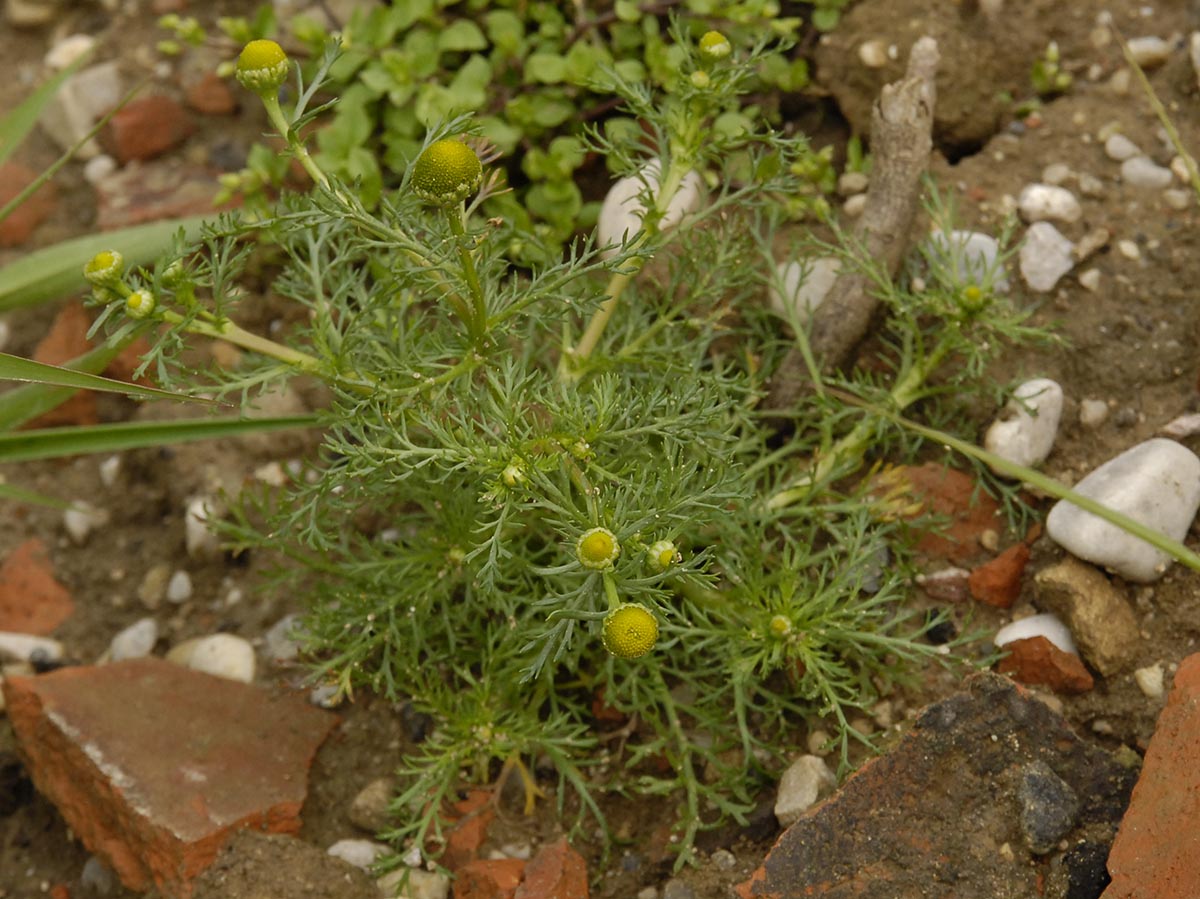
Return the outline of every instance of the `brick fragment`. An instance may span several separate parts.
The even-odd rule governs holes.
[[[74,604],[69,591],[55,576],[46,546],[39,538],[31,538],[18,545],[0,565],[0,630],[43,636],[49,635],[74,612]]]

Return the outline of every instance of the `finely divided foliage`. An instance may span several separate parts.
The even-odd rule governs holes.
[[[644,128],[590,139],[626,175],[656,161],[663,177],[643,196],[644,220],[609,259],[581,237],[556,260],[530,269],[513,266],[512,246],[538,239],[520,221],[480,214],[498,184],[486,171],[474,197],[454,187],[432,207],[411,184],[436,153],[489,158],[469,119],[453,119],[428,133],[401,186],[367,207],[351,185],[322,174],[309,194],[288,196],[262,221],[227,217],[210,230],[202,248],[179,253],[155,272],[130,273],[98,298],[112,313],[130,293],[148,290],[156,302],[140,314],[164,327],[150,365],[191,389],[244,397],[298,374],[320,380],[329,392],[321,454],[282,491],[247,495],[226,527],[232,542],[280,551],[310,607],[305,630],[316,674],[349,695],[364,688],[411,701],[435,720],[433,734],[406,759],[394,840],[436,849],[443,805],[464,779],[519,778],[530,803],[552,786],[560,807],[580,821],[601,817],[598,790],[668,795],[678,801],[681,863],[699,829],[747,812],[760,770],[772,771],[801,715],[827,716],[846,762],[852,711],[870,706],[912,662],[942,656],[921,634],[934,622],[902,609],[907,584],[893,507],[846,480],[867,453],[897,448],[896,427],[861,405],[895,411],[939,393],[929,385],[941,361],[954,357],[967,372],[1021,322],[986,278],[965,301],[951,266],[931,267],[923,294],[879,281],[898,323],[888,355],[896,377],[853,378],[818,390],[795,415],[795,437],[783,438],[757,408],[765,383],[790,339],[757,301],[772,265],[768,252],[800,189],[804,142],[740,122],[738,97],[769,47],[733,48],[721,35],[676,23],[676,79],[660,94],[607,69],[604,83]],[[277,295],[305,309],[284,346],[232,323],[255,240]],[[248,351],[236,369],[179,373],[177,351],[194,334],[224,338]],[[676,189],[692,171],[703,173],[708,192],[701,209],[668,230],[659,225]],[[265,97],[293,150],[306,163],[298,125],[319,84],[308,84],[292,113]],[[603,705],[629,717],[619,742],[597,732],[593,709]],[[840,249],[849,264],[868,265],[847,240]]]

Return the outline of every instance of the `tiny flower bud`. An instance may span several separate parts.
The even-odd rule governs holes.
[[[668,540],[654,542],[647,550],[647,563],[650,570],[661,573],[665,571],[679,559],[678,549],[674,543]]]
[[[700,70],[691,72],[690,79],[694,87],[701,89],[705,89],[709,87],[711,80],[707,72]]]
[[[792,623],[787,617],[781,614],[777,614],[772,617],[769,623],[769,629],[771,636],[778,638],[786,637],[792,631]]]
[[[963,288],[958,295],[958,305],[965,312],[972,313],[981,311],[988,303],[988,296],[980,286],[971,284]]]
[[[732,51],[732,47],[729,41],[722,33],[715,31],[708,31],[700,39],[698,45],[699,51],[704,58],[715,61],[728,56]]]
[[[149,291],[142,289],[130,293],[125,302],[126,313],[133,319],[141,320],[152,314],[156,306],[155,296]]]
[[[416,195],[430,204],[446,206],[463,201],[478,189],[482,181],[482,165],[476,153],[462,141],[455,139],[441,139],[428,146],[418,157],[413,166],[410,183]]]
[[[94,286],[111,288],[120,283],[124,268],[123,256],[115,250],[99,252],[84,266],[83,273],[86,280]]]
[[[523,467],[518,460],[514,460],[507,465],[501,474],[501,480],[508,488],[513,488],[524,482],[526,478]]]
[[[622,551],[614,534],[606,528],[596,527],[585,532],[576,542],[576,554],[579,561],[585,568],[596,570],[609,570]]]
[[[181,260],[175,259],[162,271],[161,280],[164,285],[168,287],[175,287],[182,283],[186,274]]]
[[[270,40],[255,40],[246,44],[239,57],[236,68],[236,77],[242,86],[259,94],[274,94],[288,77],[289,67],[288,57],[278,43]]]
[[[655,645],[658,635],[658,624],[653,614],[643,606],[635,603],[626,603],[609,612],[603,620],[602,633],[602,641],[605,648],[611,655],[628,660],[637,659],[647,654]]]

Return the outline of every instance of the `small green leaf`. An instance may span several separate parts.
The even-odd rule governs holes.
[[[315,414],[272,418],[216,418],[153,422],[127,422],[80,427],[51,428],[0,434],[0,462],[15,462],[94,453],[108,453],[131,449],[276,431],[317,427],[320,421]]]
[[[524,74],[526,83],[558,84],[565,80],[567,75],[567,60],[562,56],[557,54],[542,52],[530,54],[524,65]]]
[[[0,118],[0,164],[7,160],[35,125],[44,108],[65,81],[75,73],[86,60],[86,57],[78,60],[70,66],[60,72],[38,88],[8,114]]]
[[[487,40],[479,26],[467,19],[460,19],[453,22],[441,31],[437,39],[438,49],[442,52],[465,52],[481,50],[487,48]]]
[[[507,56],[516,56],[520,54],[524,40],[525,31],[522,19],[514,13],[508,10],[495,10],[486,14],[484,21],[488,36],[496,50]]]

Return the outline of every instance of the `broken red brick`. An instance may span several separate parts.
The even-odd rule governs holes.
[[[186,89],[185,102],[192,109],[204,115],[215,116],[230,115],[236,111],[238,106],[236,97],[225,81],[214,72],[209,71],[195,81],[189,84]]]
[[[524,880],[514,893],[514,899],[589,899],[586,861],[570,847],[564,838],[542,848],[526,866]]]
[[[979,540],[985,531],[996,530],[1002,525],[999,504],[983,490],[977,481],[962,471],[934,463],[919,466],[904,466],[885,472],[877,478],[893,489],[898,484],[904,489],[897,501],[914,503],[920,508],[916,515],[936,517],[938,523],[927,526],[917,522],[922,529],[915,549],[922,555],[957,562],[967,561],[979,555],[981,548]]]
[[[14,549],[0,566],[0,630],[44,636],[50,634],[74,612],[74,605],[69,590],[56,579],[46,546],[40,539],[30,538]]]
[[[11,212],[8,217],[0,221],[0,247],[10,247],[22,245],[30,238],[34,229],[53,213],[57,200],[56,188],[48,181]],[[6,161],[0,165],[0,207],[6,205],[37,178],[38,174],[29,168],[13,161]]]
[[[87,352],[91,348],[86,336],[91,323],[87,312],[80,303],[72,302],[62,307],[56,316],[48,332],[35,348],[33,356],[34,360],[45,364],[61,365]],[[28,428],[95,424],[99,421],[95,394],[89,391],[80,391],[71,396],[66,402],[28,423]]]
[[[990,561],[975,568],[971,573],[968,582],[971,594],[977,601],[995,607],[1005,609],[1011,608],[1020,595],[1023,573],[1030,557],[1030,551],[1026,543],[1017,543]]]
[[[1200,745],[1195,738],[1200,729],[1200,653],[1185,657],[1175,675],[1173,687],[1146,752],[1140,775],[1108,858],[1108,868],[1112,881],[1100,899],[1193,899],[1200,881],[1200,833],[1195,826],[1200,817]]]
[[[215,208],[212,201],[221,188],[218,178],[205,168],[174,157],[166,158],[143,164],[132,164],[102,180],[96,187],[97,201],[97,227],[101,230],[110,230],[166,219],[208,214],[235,207],[236,201]]]
[[[512,899],[522,880],[526,865],[526,861],[519,859],[503,858],[501,859],[478,859],[467,863],[456,872],[453,888],[454,899]]]
[[[193,878],[213,861],[224,842],[239,828],[252,828],[275,833],[295,833],[300,827],[299,812],[306,793],[306,773],[316,750],[336,722],[336,716],[315,708],[297,694],[271,692],[150,658],[93,667],[66,668],[38,677],[6,677],[3,689],[18,747],[35,786],[52,801],[82,842],[115,871],[127,888],[141,892],[156,886],[165,896],[184,899],[191,894]]]
[[[1087,692],[1094,688],[1094,679],[1078,655],[1062,650],[1045,637],[1037,636],[1006,643],[1002,648],[1009,654],[999,662],[997,669],[1000,673],[1011,675],[1019,682],[1028,685],[1045,685],[1057,693],[1074,694]]]
[[[454,812],[457,819],[446,834],[446,847],[438,858],[438,863],[451,871],[455,871],[476,858],[479,850],[487,838],[488,830],[495,816],[493,793],[489,790],[478,789],[470,791],[466,797],[454,804]]]
[[[178,101],[163,95],[154,95],[132,101],[116,112],[102,131],[102,140],[107,150],[123,164],[135,160],[147,160],[163,154],[186,140],[196,130],[190,116]]]

